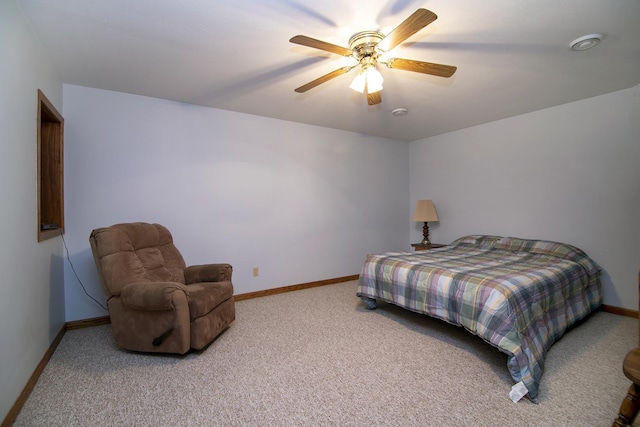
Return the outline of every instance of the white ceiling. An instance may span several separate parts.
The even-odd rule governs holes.
[[[534,1],[494,0],[353,0],[93,0],[16,0],[66,83],[173,100],[187,103],[409,141],[640,85],[640,0],[538,0]],[[342,66],[354,63],[352,59],[288,42],[297,33],[346,47],[351,34],[365,30],[379,30],[386,34],[421,6],[434,12],[439,18],[394,49],[392,56],[458,66],[457,72],[450,79],[379,67],[385,79],[381,105],[367,106],[366,97],[348,88],[357,70],[332,80],[300,95],[294,89]],[[592,32],[605,35],[601,43],[591,50],[579,52],[569,50],[570,41]],[[409,115],[394,118],[389,112],[398,107],[408,108]]]

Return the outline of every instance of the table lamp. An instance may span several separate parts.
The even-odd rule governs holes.
[[[416,208],[414,212],[413,221],[420,222],[424,222],[423,231],[423,239],[421,243],[424,245],[430,245],[429,235],[428,221],[438,221],[438,217],[432,200],[419,200],[417,203]]]

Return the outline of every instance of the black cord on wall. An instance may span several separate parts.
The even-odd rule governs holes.
[[[62,230],[63,229],[59,229],[60,233],[66,253],[68,262],[78,282],[82,288],[85,294],[108,313],[108,309],[102,304],[92,296],[88,293],[85,287],[79,277],[71,261],[68,248],[67,247]]]

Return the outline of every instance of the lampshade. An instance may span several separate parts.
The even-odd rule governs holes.
[[[432,200],[419,200],[417,203],[416,208],[414,212],[413,221],[422,222],[434,221],[438,221],[438,217]]]
[[[349,87],[357,92],[364,93],[365,88],[366,84],[366,78],[364,73],[359,73],[354,79]]]
[[[374,66],[370,66],[365,71],[367,82],[367,92],[372,93],[377,92],[383,89],[382,82],[383,84],[383,79],[382,75],[378,72]]]
[[[383,77],[376,69],[374,65],[365,65],[360,73],[355,77],[350,86],[350,88],[359,92],[364,93],[366,87],[368,93],[372,93],[377,92],[383,89],[382,85],[383,81]]]

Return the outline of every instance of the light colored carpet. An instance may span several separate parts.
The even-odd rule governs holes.
[[[568,332],[549,352],[537,405],[524,400],[514,404],[508,396],[512,383],[506,364],[507,356],[463,329],[383,303],[376,311],[367,311],[355,294],[357,282],[349,282],[237,302],[237,320],[204,351],[178,356],[134,354],[117,349],[111,336],[110,325],[67,331],[14,425],[18,426],[305,426],[322,425],[351,426],[610,426],[630,383],[620,371],[625,353],[637,345],[638,325],[635,319],[599,312]]]

